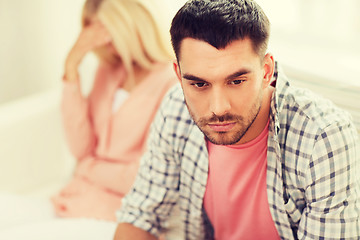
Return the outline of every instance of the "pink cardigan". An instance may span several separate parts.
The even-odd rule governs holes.
[[[110,220],[115,220],[115,211],[120,208],[122,197],[129,191],[137,173],[140,158],[144,150],[150,124],[165,93],[176,81],[176,76],[170,64],[164,65],[159,64],[131,93],[117,112],[112,113],[112,105],[115,92],[127,77],[123,68],[116,70],[116,80],[107,80],[109,72],[105,67],[99,67],[92,90],[88,98],[82,97],[79,83],[64,83],[62,107],[64,126],[69,147],[71,151],[78,160],[78,164],[73,178],[52,200],[57,214],[62,217],[89,217]]]

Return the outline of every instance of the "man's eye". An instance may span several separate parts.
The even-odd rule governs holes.
[[[202,88],[206,86],[206,83],[202,82],[195,82],[190,85],[192,85],[198,88]]]
[[[235,85],[239,85],[240,84],[245,81],[243,80],[233,80],[235,81],[231,81],[231,84]]]

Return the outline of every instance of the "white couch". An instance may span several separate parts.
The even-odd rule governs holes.
[[[75,162],[68,151],[65,143],[60,114],[60,90],[51,90],[41,93],[20,99],[16,101],[4,104],[0,106],[0,192],[7,192],[17,194],[29,194],[48,195],[54,192],[57,188],[63,184],[72,173]]]
[[[52,90],[28,97],[9,103],[0,106],[0,191],[2,203],[10,206],[2,206],[2,216],[12,216],[5,219],[5,223],[0,230],[0,239],[7,240],[29,239],[34,240],[79,240],[83,239],[92,240],[109,240],[113,239],[116,223],[89,219],[39,219],[34,218],[37,209],[31,209],[26,207],[44,203],[45,208],[51,207],[48,201],[49,197],[60,189],[71,176],[75,165],[75,161],[69,152],[65,143],[60,114],[60,90]],[[25,220],[31,219],[25,223],[23,219],[17,219],[16,212],[23,212]],[[11,225],[14,220],[18,225]]]

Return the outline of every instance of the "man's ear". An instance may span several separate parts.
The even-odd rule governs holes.
[[[269,86],[272,81],[274,72],[275,64],[274,58],[272,54],[271,53],[267,53],[264,58],[263,64],[264,73],[263,80],[263,84],[264,88],[268,86]]]
[[[176,74],[178,79],[180,82],[181,83],[182,83],[181,78],[182,80],[181,75],[181,73],[179,65],[177,61],[175,60],[173,63],[174,70]]]

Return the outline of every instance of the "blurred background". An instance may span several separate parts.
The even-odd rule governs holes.
[[[272,24],[272,33],[270,50],[273,50],[275,54],[284,64],[315,75],[348,84],[360,85],[359,67],[360,61],[360,13],[360,1],[358,0],[274,0],[269,1],[263,0],[258,0],[258,2],[263,8],[269,17]]]
[[[59,110],[59,104],[64,61],[80,30],[80,16],[84,0],[0,0],[0,28],[1,32],[0,43],[0,189],[15,192],[28,192],[34,189],[44,188],[44,182],[53,182],[63,179],[70,174],[74,162],[71,158],[64,143]],[[350,112],[359,130],[360,127],[360,0],[258,0],[272,23],[272,29],[269,49],[280,63],[294,85],[306,87],[330,99],[336,104]],[[88,55],[80,68],[84,93],[90,90],[96,60],[94,56]],[[174,15],[185,0],[167,0],[170,5],[158,10]]]
[[[0,103],[4,103],[29,95],[48,90],[57,86],[61,78],[63,62],[67,53],[70,49],[71,45],[75,40],[80,28],[80,22],[79,22],[83,0],[69,0],[65,1],[45,0],[34,0],[30,1],[22,0],[0,0],[0,27],[1,31],[0,46]]]

